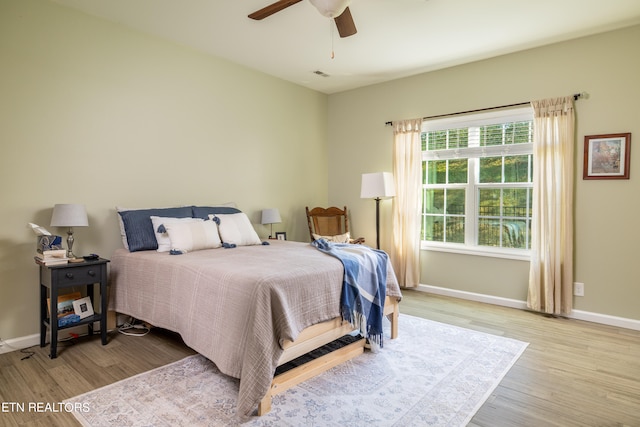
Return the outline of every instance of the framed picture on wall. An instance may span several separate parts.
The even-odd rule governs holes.
[[[584,147],[584,160],[583,179],[629,179],[630,151],[631,133],[614,134],[596,135],[585,136]]]
[[[287,240],[286,236],[286,232],[276,232],[276,239],[281,240]]]

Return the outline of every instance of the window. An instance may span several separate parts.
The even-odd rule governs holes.
[[[421,236],[423,248],[528,259],[530,244],[532,177],[533,122],[531,108],[520,108],[423,122],[422,137],[422,213]]]

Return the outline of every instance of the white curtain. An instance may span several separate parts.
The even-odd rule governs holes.
[[[572,96],[531,102],[534,112],[532,226],[531,247],[531,261],[527,305],[531,310],[557,315],[566,315],[572,311],[573,256],[573,217],[574,143],[575,121]]]
[[[393,122],[394,130],[394,146],[393,167],[396,195],[393,201],[393,242],[390,254],[391,259],[400,287],[418,287],[420,280],[419,255],[420,251],[420,201],[421,179],[421,143],[420,138],[422,119],[417,119]]]

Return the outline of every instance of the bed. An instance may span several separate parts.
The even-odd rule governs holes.
[[[270,410],[271,396],[362,352],[364,343],[360,340],[309,364],[273,377],[277,367],[353,331],[353,327],[340,318],[340,297],[344,270],[340,260],[323,253],[307,243],[271,240],[269,244],[228,246],[187,252],[177,256],[153,250],[132,251],[125,249],[116,249],[111,259],[110,282],[110,309],[180,334],[186,344],[212,361],[222,373],[239,379],[238,412],[239,416],[260,415]],[[391,338],[397,336],[398,306],[401,295],[393,269],[389,263],[384,313],[391,322]]]

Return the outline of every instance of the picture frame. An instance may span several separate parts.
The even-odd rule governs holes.
[[[92,305],[90,297],[86,296],[88,297],[81,298],[73,301],[73,305],[74,311],[76,315],[80,316],[80,320],[90,316],[94,316],[94,311]]]
[[[57,301],[57,310],[56,317],[61,318],[66,316],[74,312],[73,301],[77,299],[82,298],[80,292],[74,292],[72,293],[63,295],[59,295]],[[51,306],[51,299],[47,297],[47,303],[48,315],[51,316],[50,308]]]
[[[286,233],[287,232],[276,232],[275,235],[277,240],[287,240]]]
[[[584,139],[584,158],[583,179],[629,179],[631,133],[618,133],[616,134],[588,135]]]

